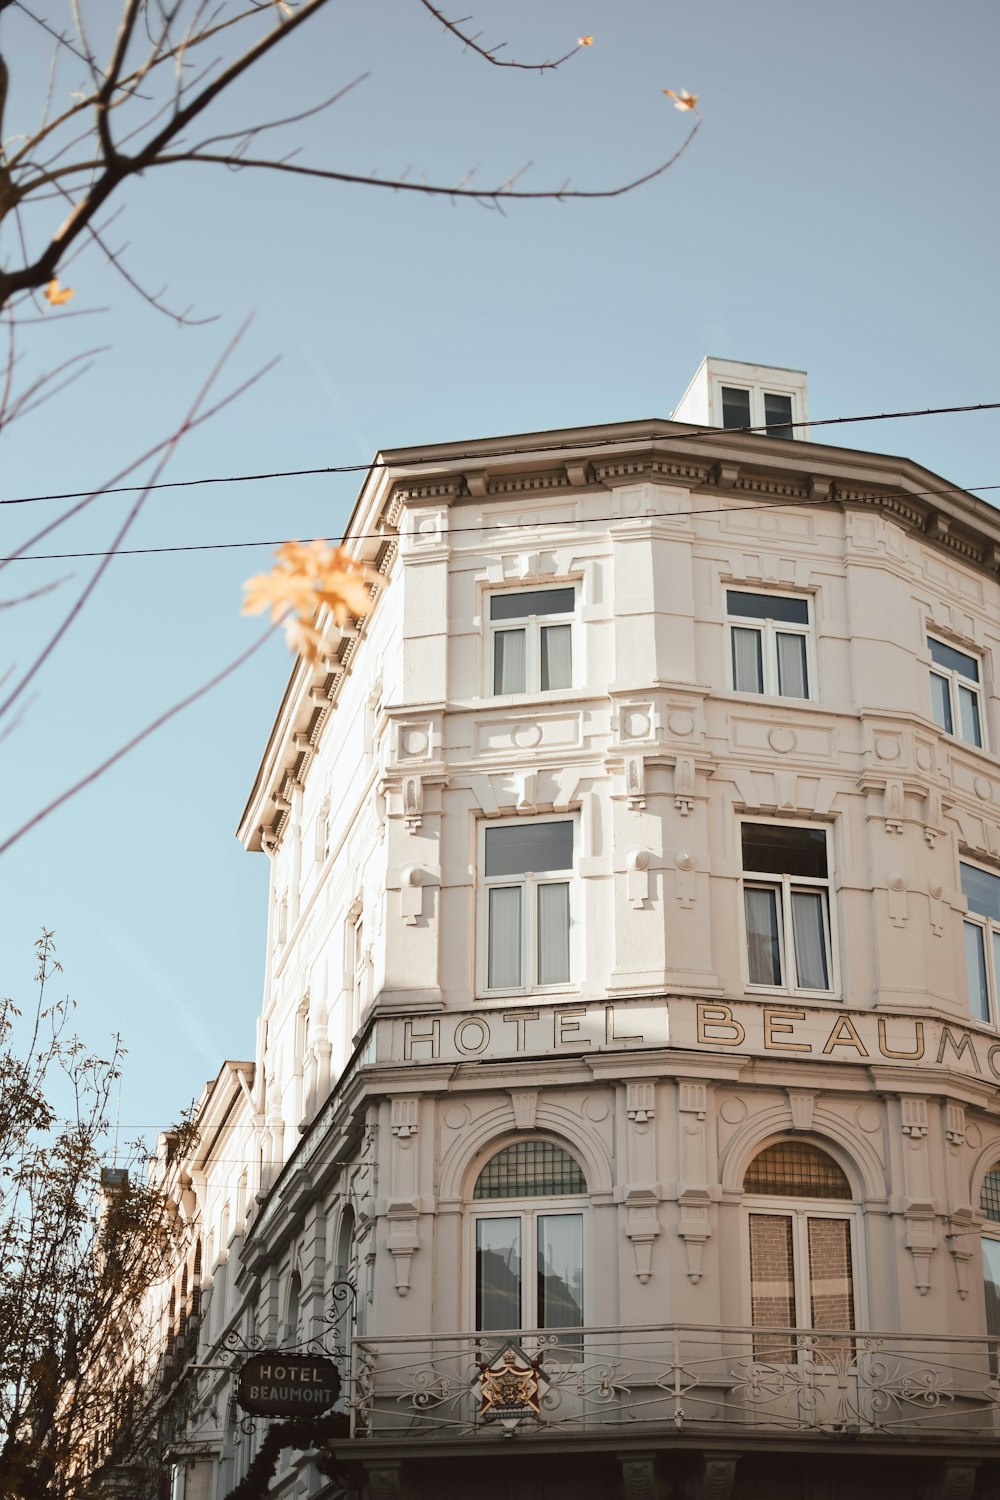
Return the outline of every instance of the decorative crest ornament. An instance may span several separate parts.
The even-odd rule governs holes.
[[[518,1424],[524,1417],[539,1417],[542,1383],[550,1384],[539,1360],[532,1360],[515,1341],[508,1340],[489,1361],[479,1363],[479,1373],[472,1385],[478,1385],[480,1397],[480,1419],[485,1423],[500,1422],[509,1437]]]

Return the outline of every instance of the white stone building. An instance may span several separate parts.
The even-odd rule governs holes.
[[[804,374],[707,359],[672,418],[438,445],[379,454],[350,517],[346,544],[386,577],[377,602],[322,668],[294,668],[239,830],[271,863],[271,912],[256,1064],[227,1064],[204,1100],[191,1233],[204,1246],[200,1338],[172,1448],[178,1498],[224,1500],[262,1440],[233,1407],[224,1338],[287,1351],[320,1335],[347,1349],[344,1429],[322,1463],[287,1450],[274,1493],[364,1497],[736,1497],[929,1496],[976,1500],[1000,1494],[1000,1104],[1000,515],[910,460],[807,442]],[[489,1421],[490,1363],[510,1338],[515,1372],[539,1386],[539,1414]],[[346,1304],[330,1300],[335,1281],[357,1288]]]

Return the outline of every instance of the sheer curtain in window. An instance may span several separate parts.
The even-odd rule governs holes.
[[[745,905],[748,953],[749,979],[752,984],[777,985],[782,984],[777,901],[777,892],[767,889],[746,889],[745,894]]]
[[[793,935],[795,954],[796,981],[799,988],[824,990],[830,988],[826,948],[824,900],[819,892],[793,891],[791,898]]]
[[[520,886],[507,887],[493,887],[489,892],[488,983],[490,988],[516,988],[522,985],[521,967],[522,959],[521,924],[522,890]]]
[[[776,636],[778,673],[778,689],[780,695],[802,698],[808,697],[806,655],[806,639],[801,635],[779,632]]]
[[[494,694],[521,693],[525,692],[525,656],[526,634],[524,630],[497,631],[494,636]]]
[[[540,687],[542,691],[569,688],[572,684],[572,629],[569,624],[542,627],[541,635]]]
[[[736,691],[763,693],[763,677],[761,631],[733,626],[732,631],[733,685]]]
[[[540,985],[567,982],[570,976],[569,949],[569,883],[544,883],[538,886],[537,933],[538,955],[538,981]]]

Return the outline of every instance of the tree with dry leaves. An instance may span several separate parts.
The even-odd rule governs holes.
[[[6,355],[0,355],[0,431],[88,371],[98,350],[83,349],[21,382],[20,360],[42,315],[56,321],[77,315],[66,273],[76,257],[88,250],[103,257],[132,293],[180,324],[199,321],[148,283],[111,234],[131,181],[179,164],[255,174],[288,174],[332,185],[352,184],[476,202],[496,208],[514,200],[578,200],[615,198],[663,175],[688,147],[700,124],[694,95],[664,91],[695,118],[687,135],[670,158],[608,187],[525,187],[518,170],[494,185],[477,184],[471,172],[456,184],[361,172],[327,160],[308,162],[267,148],[276,133],[332,109],[357,80],[290,117],[248,120],[234,130],[213,128],[213,113],[239,82],[251,74],[259,81],[258,98],[267,96],[268,71],[279,48],[326,7],[326,0],[119,0],[118,9],[102,0],[61,0],[55,20],[42,0],[0,0],[0,27],[16,42],[36,30],[45,34],[53,47],[48,88],[33,118],[8,119],[10,73],[0,42],[0,334],[6,338]],[[307,552],[279,559],[270,585],[254,580],[245,608],[249,613],[271,605],[273,619],[284,618],[289,643],[312,657],[321,652],[341,610],[371,583],[355,561],[339,548],[321,561]],[[112,543],[46,638],[17,673],[0,661],[0,736],[9,732],[39,671],[72,628],[142,510],[149,489],[136,486],[137,497]],[[186,435],[246,387],[239,385],[220,402],[207,400],[232,345],[174,433],[8,551],[0,572],[145,465],[152,486]],[[587,34],[550,59],[520,60],[473,29],[470,19],[455,20],[430,0],[412,0],[445,37],[478,64],[547,74],[595,44]],[[225,678],[263,644],[265,636],[27,818],[0,845],[4,851],[168,720]]]
[[[97,1493],[93,1480],[118,1453],[143,1452],[155,1430],[160,1398],[155,1376],[156,1349],[141,1338],[135,1310],[176,1263],[176,1212],[167,1197],[151,1184],[140,1152],[126,1153],[115,1168],[107,1165],[111,1136],[109,1113],[124,1052],[117,1037],[106,1057],[91,1052],[72,1031],[72,1001],[52,994],[60,975],[52,932],[43,931],[37,943],[36,1001],[26,1016],[8,999],[0,1001],[0,1497],[4,1500],[82,1500]],[[186,1150],[191,1128],[182,1124],[177,1138]]]

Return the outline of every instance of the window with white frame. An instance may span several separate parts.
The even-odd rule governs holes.
[[[726,589],[731,683],[735,691],[804,699],[813,698],[812,642],[809,601],[806,597]]]
[[[968,903],[968,913],[964,922],[964,938],[970,1009],[976,1019],[993,1026],[1000,1024],[1000,884],[1000,877],[976,866],[962,862],[960,866],[962,891]]]
[[[794,993],[830,993],[835,987],[827,831],[821,827],[743,821],[741,828],[744,916],[748,985]]]
[[[572,819],[523,821],[485,825],[482,829],[481,861],[481,984],[486,991],[520,991],[567,984],[571,979],[572,876],[574,865],[574,823]]]
[[[473,1300],[475,1328],[484,1331],[511,1331],[524,1328],[581,1329],[584,1319],[584,1215],[587,1187],[581,1167],[570,1153],[550,1141],[529,1139],[506,1146],[485,1165],[475,1184],[472,1209],[475,1279]],[[560,1347],[575,1349],[577,1341],[562,1339]]]
[[[721,385],[722,426],[728,429],[765,428],[767,436],[794,439],[792,395],[758,389]]]
[[[930,681],[933,719],[944,731],[978,747],[984,746],[982,715],[981,662],[975,657],[928,635],[927,642],[931,657]]]
[[[354,1032],[360,1026],[363,1016],[365,1001],[366,959],[364,939],[364,924],[363,913],[358,909],[349,918],[349,958],[352,993],[352,1015]]]
[[[788,1338],[788,1329],[831,1330],[809,1345],[827,1350],[850,1349],[852,1341],[843,1335],[856,1327],[855,1212],[831,1206],[829,1199],[848,1203],[854,1198],[850,1182],[840,1166],[825,1152],[807,1141],[779,1141],[762,1150],[749,1165],[743,1185],[748,1211],[750,1306],[755,1358],[787,1363],[798,1362],[802,1341]],[[775,1330],[766,1335],[756,1330]]]
[[[572,586],[557,587],[495,593],[488,597],[489,639],[489,681],[493,695],[537,693],[570,688],[573,683],[573,624],[577,590]]]

